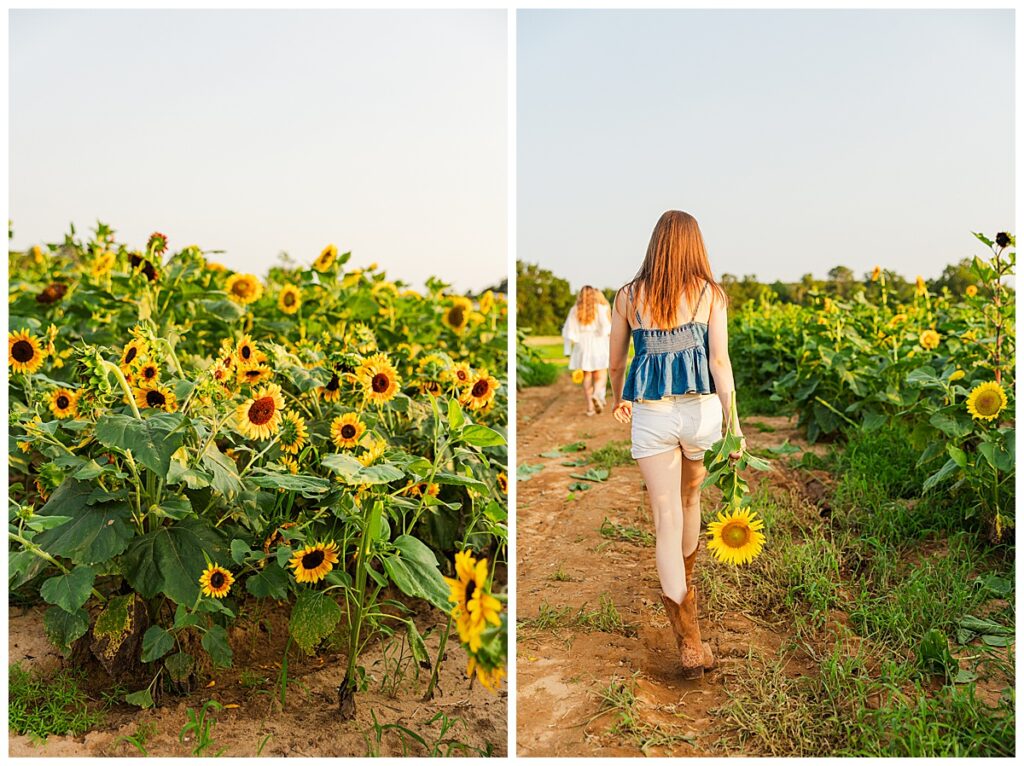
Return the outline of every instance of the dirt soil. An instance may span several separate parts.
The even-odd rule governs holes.
[[[277,684],[287,635],[287,607],[249,603],[230,632],[236,667],[208,672],[205,685],[184,696],[163,695],[154,709],[143,711],[123,703],[106,707],[103,726],[82,736],[50,736],[43,744],[10,731],[9,756],[139,756],[140,752],[122,738],[149,730],[143,746],[148,754],[158,756],[190,756],[196,743],[194,735],[178,740],[190,709],[198,711],[208,699],[230,706],[213,714],[212,744],[204,754],[325,757],[405,754],[401,735],[394,728],[375,734],[373,715],[381,725],[396,724],[411,730],[433,745],[439,741],[440,754],[475,756],[488,749],[497,757],[507,754],[507,692],[495,694],[465,676],[467,657],[457,641],[449,640],[434,700],[422,700],[431,672],[408,662],[395,694],[381,688],[385,665],[393,667],[394,652],[386,660],[384,644],[371,645],[360,660],[371,680],[369,690],[356,695],[357,718],[342,722],[337,715],[337,688],[345,669],[345,652],[326,650],[308,658],[293,646],[288,657],[288,694],[282,711]],[[42,609],[9,609],[10,663],[20,662],[24,669],[56,670],[64,661],[43,635]],[[442,624],[432,624],[436,614],[425,610],[414,617],[424,636],[430,657],[436,657]],[[89,667],[86,687],[99,706],[103,692],[110,692],[111,681],[99,667]],[[429,722],[441,711],[455,724],[441,737],[441,721]],[[408,755],[427,755],[423,746],[406,737]]]
[[[570,474],[587,470],[560,465],[569,457],[545,458],[541,454],[580,440],[586,443],[585,455],[609,443],[629,441],[629,427],[616,422],[609,411],[586,418],[580,389],[563,376],[554,385],[520,392],[518,400],[518,462],[545,467],[517,485],[517,622],[517,752],[525,756],[706,756],[716,737],[714,709],[727,701],[729,676],[752,654],[776,656],[786,638],[784,629],[742,612],[721,612],[711,620],[700,605],[699,614],[703,638],[710,641],[719,664],[700,681],[685,681],[679,675],[673,634],[661,602],[653,547],[606,538],[599,532],[604,520],[654,533],[643,480],[633,462],[612,468],[608,480],[569,498]],[[553,630],[529,626],[543,606],[596,609],[603,597],[611,599],[628,629],[612,633],[564,626]],[[789,442],[810,450],[789,418],[754,417],[742,424],[750,449]],[[615,681],[635,684],[637,720],[625,728],[641,735],[624,734],[617,712],[602,712],[600,693]],[[821,513],[814,501],[821,480],[808,473],[798,483],[808,513]],[[818,666],[797,652],[787,671],[795,674],[811,672]],[[716,489],[704,493],[704,508],[718,501]],[[770,478],[793,490],[793,477]],[[697,567],[709,556],[702,540]]]

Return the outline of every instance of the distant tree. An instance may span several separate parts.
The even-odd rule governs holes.
[[[790,303],[794,302],[792,286],[786,283],[777,280],[770,285],[770,288],[780,302],[785,303]]]
[[[829,270],[828,275],[829,283],[826,288],[832,293],[840,297],[845,298],[851,294],[855,281],[854,272],[847,267],[839,265]]]
[[[951,293],[958,296],[963,294],[965,289],[969,285],[978,285],[977,279],[970,269],[972,259],[964,259],[955,264],[947,265],[940,277],[929,284],[929,288],[934,292],[940,292],[944,288],[948,288]]]
[[[517,261],[517,327],[526,329],[533,335],[554,335],[560,333],[562,325],[568,312],[575,300],[568,281],[556,276],[550,270],[542,269],[539,265]]]

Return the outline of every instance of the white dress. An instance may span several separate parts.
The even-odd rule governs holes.
[[[569,366],[570,370],[581,370],[589,372],[608,369],[609,363],[609,338],[611,330],[611,314],[609,306],[598,304],[596,308],[596,319],[588,325],[582,325],[577,318],[576,306],[572,307],[562,329],[564,345],[564,353],[570,357]]]

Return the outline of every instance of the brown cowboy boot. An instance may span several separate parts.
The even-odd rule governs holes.
[[[689,595],[684,597],[683,604],[678,604],[666,595],[662,593],[661,597],[675,636],[681,664],[683,677],[688,680],[696,680],[703,677],[704,669],[704,655],[699,636],[699,631],[695,633],[696,621],[688,618],[685,604]]]
[[[709,642],[701,640],[697,615],[696,584],[694,573],[694,567],[698,549],[695,549],[690,555],[684,557],[684,563],[687,587],[687,592],[683,601],[682,608],[686,610],[688,620],[692,620],[693,630],[696,636],[696,642],[702,646],[703,666],[706,671],[715,667],[715,660]]]

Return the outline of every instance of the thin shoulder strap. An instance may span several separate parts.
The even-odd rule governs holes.
[[[633,284],[631,283],[628,288],[628,295],[630,303],[634,306],[635,315],[638,328],[643,326],[641,315],[638,308],[635,303],[634,299],[634,295]]]
[[[704,296],[707,290],[709,283],[705,280],[705,284],[702,290],[694,307],[690,322],[695,321],[700,306]]]

